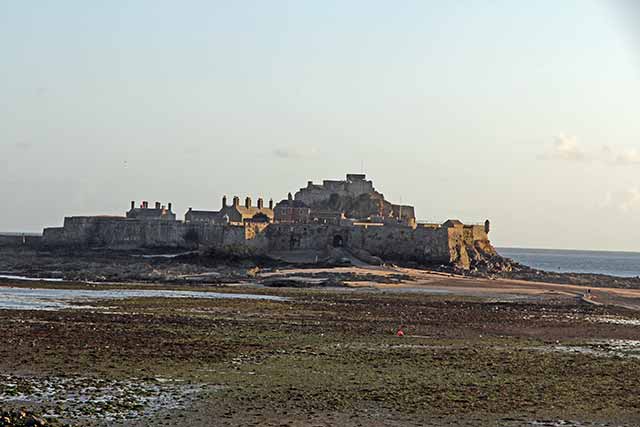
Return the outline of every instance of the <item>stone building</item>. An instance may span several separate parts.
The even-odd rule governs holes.
[[[131,201],[131,205],[130,209],[126,214],[126,218],[133,219],[158,220],[176,220],[176,215],[172,211],[172,203],[169,203],[166,207],[159,202],[155,202],[154,208],[149,208],[148,201],[143,201],[137,209],[135,206],[135,201]]]
[[[290,192],[288,198],[277,203],[274,209],[274,221],[278,223],[305,223],[309,222],[311,209],[303,202],[299,200],[294,200]]]
[[[258,198],[256,207],[252,205],[252,201],[250,197],[246,197],[244,205],[240,205],[240,197],[234,196],[231,206],[227,204],[227,197],[223,195],[221,209],[218,211],[194,210],[190,207],[185,216],[185,223],[192,223],[227,224],[241,225],[248,220],[254,220],[254,222],[272,222],[274,218],[273,201],[270,199],[268,207],[265,208],[263,198]]]
[[[222,223],[223,219],[220,215],[219,211],[194,210],[190,207],[188,211],[185,214],[185,223],[205,223],[209,224]]]
[[[223,218],[228,218],[228,224],[241,225],[246,221],[257,216],[266,216],[271,223],[274,219],[273,202],[271,199],[268,207],[265,208],[263,198],[258,198],[256,207],[252,205],[252,201],[250,197],[246,197],[244,204],[240,204],[240,197],[234,196],[231,206],[227,206],[225,202],[223,202],[223,206],[219,213]]]

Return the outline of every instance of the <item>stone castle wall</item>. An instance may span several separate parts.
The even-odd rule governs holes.
[[[427,263],[448,263],[465,257],[463,229],[459,228],[438,228],[395,226],[367,225],[344,226],[323,224],[271,224],[265,232],[268,242],[267,249],[275,251],[300,250],[323,250],[334,245],[336,239],[340,241],[344,247],[365,250],[371,254],[387,260],[410,260]]]
[[[20,233],[0,233],[0,247],[26,247],[30,248],[33,247],[37,247],[42,241],[42,237],[43,236],[29,233],[22,234]]]
[[[349,240],[349,235],[346,227],[342,227],[338,225],[326,224],[271,224],[265,232],[268,243],[267,250],[279,251],[296,250],[304,249],[311,250],[323,250],[332,245],[333,239],[336,235],[340,235],[345,243]]]
[[[485,229],[485,225],[464,225],[464,239],[466,243],[471,244],[475,241],[479,241],[488,240],[488,235]]]
[[[239,225],[200,223],[187,223],[180,221],[148,221],[115,217],[65,217],[64,227],[44,229],[43,244],[57,246],[105,247],[115,249],[160,248],[187,248],[208,247],[222,249],[233,247],[249,248],[260,254],[271,251],[308,250],[323,251],[333,246],[362,250],[386,260],[414,261],[431,264],[457,263],[461,265],[469,265],[468,247],[479,241],[489,243],[483,226],[421,226],[415,227],[362,223],[353,225],[254,223]]]
[[[92,217],[67,217],[62,228],[45,228],[43,236],[43,243],[50,246],[69,246],[106,247],[114,249],[157,248],[165,247],[184,248],[192,248],[200,245],[218,247],[241,244],[247,240],[247,229],[243,226],[202,223],[185,223],[181,221],[148,221],[135,219]]]
[[[369,227],[354,227],[350,244],[355,247],[363,249],[374,255],[384,259],[409,260],[432,263],[437,262],[449,262],[450,254],[448,229],[444,228],[433,229],[425,228],[415,228],[400,226]]]

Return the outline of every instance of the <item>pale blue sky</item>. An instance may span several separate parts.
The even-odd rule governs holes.
[[[640,250],[640,32],[635,32],[640,16],[632,1],[383,1],[113,1],[105,2],[0,0],[0,196],[3,201],[0,231],[33,231],[61,224],[64,215],[123,214],[131,200],[172,201],[181,217],[188,207],[217,210],[222,194],[281,199],[310,180],[335,179],[363,168],[389,200],[415,204],[419,218],[439,221],[455,216],[465,220],[493,220],[492,240],[496,245],[564,248]]]

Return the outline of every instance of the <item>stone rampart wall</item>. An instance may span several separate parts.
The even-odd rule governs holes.
[[[185,223],[181,221],[148,221],[136,219],[92,217],[67,217],[64,222],[64,226],[57,228],[48,228],[44,230],[43,242],[49,246],[69,245],[95,247],[107,247],[115,249],[125,249],[163,247],[191,248],[200,245],[219,247],[242,244],[250,237],[246,234],[256,231],[247,231],[259,229],[260,225],[246,228],[242,226],[204,223]]]
[[[148,221],[133,219],[94,217],[72,217],[65,219],[64,227],[45,229],[43,241],[49,245],[70,245],[119,249],[174,247],[179,248],[191,248],[202,246],[222,249],[230,247],[244,246],[259,252],[297,250],[324,250],[334,245],[363,250],[384,259],[446,264],[453,262],[468,266],[469,258],[465,246],[478,240],[488,241],[483,226],[449,227],[416,227],[384,225],[282,224],[258,223],[239,225],[200,223],[185,223],[181,221]]]
[[[488,240],[488,234],[486,233],[484,225],[464,225],[464,236],[465,242],[471,244],[475,241],[484,241]]]
[[[449,238],[448,229],[444,228],[435,229],[431,228],[415,228],[400,226],[385,226],[383,227],[354,227],[350,244],[354,247],[363,249],[376,256],[386,259],[394,259],[411,260],[430,263],[446,263],[450,261]]]
[[[272,224],[264,231],[268,242],[267,249],[275,251],[280,251],[306,249],[323,250],[332,244],[332,240],[335,235],[341,235],[344,241],[348,240],[347,228],[336,225],[324,224]]]
[[[38,235],[30,234],[25,234],[14,233],[10,234],[0,234],[0,247],[35,247],[39,245],[42,240],[42,236]]]
[[[184,225],[178,221],[148,221],[137,219],[91,217],[69,217],[65,219],[63,228],[48,228],[44,230],[43,242],[47,245],[70,245],[96,247],[108,247],[116,249],[126,249],[144,247],[179,247],[186,246]]]
[[[400,226],[343,226],[323,224],[271,224],[265,232],[268,242],[267,249],[275,251],[298,250],[323,250],[334,245],[338,241],[346,248],[363,249],[370,253],[383,259],[414,260],[419,262],[436,263],[449,263],[453,255],[457,257],[458,249],[463,240],[461,229],[455,230],[451,236],[448,228],[415,228]]]

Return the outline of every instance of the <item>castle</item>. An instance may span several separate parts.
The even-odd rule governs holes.
[[[177,220],[171,204],[164,205],[157,201],[153,208],[144,200],[137,208],[134,200],[125,216],[83,216],[65,217],[63,226],[43,229],[43,245],[54,246],[100,247],[116,249],[159,248],[212,248],[224,251],[240,249],[257,254],[313,253],[318,256],[339,248],[361,257],[378,257],[384,260],[412,261],[425,264],[454,264],[467,269],[475,257],[494,252],[488,240],[489,223],[466,225],[457,220],[449,220],[439,224],[417,222],[413,206],[389,203],[364,174],[347,174],[345,180],[324,180],[321,185],[309,181],[305,187],[276,204],[271,199],[266,207],[261,197],[254,206],[250,197],[245,197],[244,204],[236,195],[230,204],[224,196],[220,209],[215,211],[188,209],[183,220]]]

